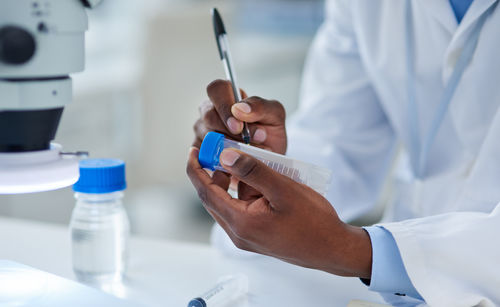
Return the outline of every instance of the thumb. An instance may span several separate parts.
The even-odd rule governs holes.
[[[225,149],[220,156],[220,162],[223,167],[234,176],[263,194],[266,198],[274,204],[283,202],[285,198],[297,183],[291,179],[275,171],[257,159],[240,151],[233,149]]]

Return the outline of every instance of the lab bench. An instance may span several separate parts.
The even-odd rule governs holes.
[[[226,256],[208,245],[154,239],[142,237],[132,237],[130,243],[130,258],[128,272],[122,287],[107,290],[120,297],[148,306],[187,306],[188,301],[212,287],[221,276],[231,274],[242,273],[248,276],[250,289],[247,298],[232,307],[273,306],[346,306],[352,299],[359,299],[380,302],[380,297],[375,293],[368,292],[365,286],[356,278],[343,278],[319,271],[302,268],[267,257],[258,255],[241,258]],[[63,226],[9,218],[0,218],[0,258],[14,261],[69,279],[74,279],[71,264],[70,238],[68,228]]]

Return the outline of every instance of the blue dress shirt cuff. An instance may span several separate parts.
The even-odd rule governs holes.
[[[371,279],[369,283],[369,290],[384,293],[391,293],[397,295],[407,295],[418,299],[423,300],[411,282],[405,268],[397,245],[391,233],[381,226],[363,227],[369,234],[372,246],[372,270]]]

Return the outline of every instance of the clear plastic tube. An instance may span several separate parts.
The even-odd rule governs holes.
[[[218,283],[214,287],[198,297],[193,299],[188,303],[188,307],[210,307],[229,306],[229,303],[233,302],[240,297],[247,294],[249,285],[248,278],[244,275],[237,275],[233,276],[226,276],[220,279]]]
[[[328,169],[265,150],[257,147],[241,143],[225,138],[221,133],[209,132],[204,140],[200,152],[200,161],[203,166],[214,170],[227,171],[219,164],[219,156],[224,149],[233,148],[241,151],[254,157],[262,162],[272,169],[300,183],[307,185],[320,194],[325,195],[331,182],[332,172]]]

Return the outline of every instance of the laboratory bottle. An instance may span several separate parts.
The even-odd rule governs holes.
[[[227,138],[222,134],[215,132],[209,132],[205,137],[200,148],[199,157],[199,161],[202,167],[213,171],[217,170],[227,172],[220,164],[219,159],[220,155],[224,149],[233,148],[243,152],[252,156],[259,160],[275,171],[280,173],[300,183],[307,185],[320,194],[325,195],[331,181],[332,172],[328,169],[324,168],[269,151],[253,146],[241,143]]]
[[[125,164],[122,160],[110,159],[88,159],[80,162],[80,178],[73,188],[75,192],[76,204],[71,217],[70,228],[72,244],[72,256],[73,270],[78,280],[85,283],[98,286],[121,281],[126,270],[128,254],[128,242],[130,234],[130,229],[128,217],[122,203],[123,193],[126,187],[125,172]]]

